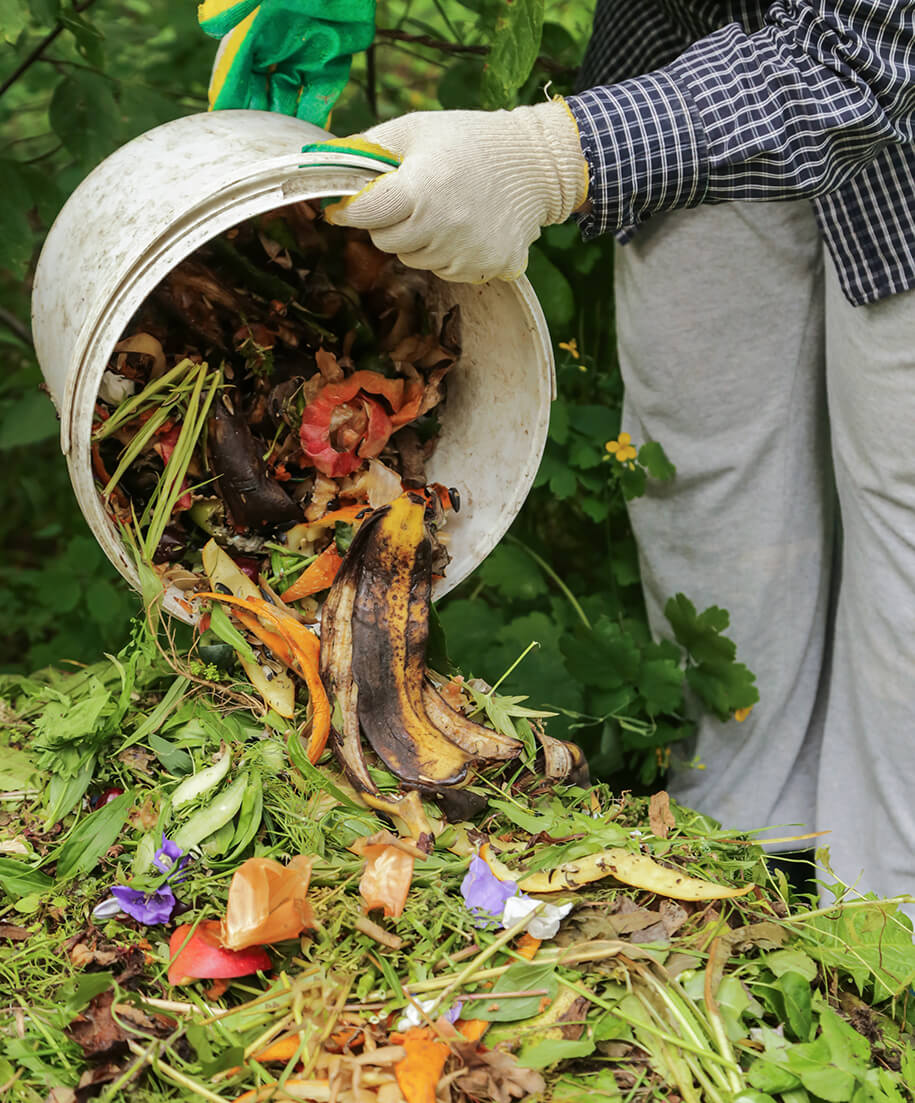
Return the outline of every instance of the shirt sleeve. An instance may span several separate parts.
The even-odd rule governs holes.
[[[818,196],[837,188],[888,144],[915,141],[915,0],[780,0],[768,10],[764,28],[750,35],[733,23],[699,41],[670,64],[650,74],[568,97],[589,166],[591,211],[579,219],[586,238],[636,225],[655,212],[730,200],[772,200]]]

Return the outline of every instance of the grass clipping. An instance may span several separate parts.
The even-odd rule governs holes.
[[[446,824],[433,804],[418,804],[404,821],[390,821],[364,805],[327,756],[313,766],[289,721],[262,711],[244,683],[197,660],[185,660],[179,672],[140,623],[122,653],[91,667],[0,680],[0,888],[0,1097],[9,1101],[309,1100],[345,1103],[615,1099],[696,1103],[911,1102],[915,1073],[910,986],[915,978],[911,925],[894,900],[859,898],[823,871],[825,905],[795,895],[748,836],[735,834],[666,799],[548,785],[522,765],[477,785],[488,804],[473,822]],[[270,965],[250,974],[219,965],[201,980],[175,987],[167,979],[173,933],[220,930],[238,867],[253,857],[275,874],[307,859],[309,873],[302,931],[245,959]],[[517,737],[530,745],[530,717],[514,717]],[[381,792],[396,789],[395,779],[372,768]]]

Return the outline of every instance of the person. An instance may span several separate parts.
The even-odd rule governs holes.
[[[631,507],[650,619],[655,633],[664,634],[663,603],[681,589],[699,605],[724,604],[741,657],[756,673],[762,699],[741,728],[704,717],[695,742],[673,765],[669,789],[684,803],[739,829],[771,827],[776,835],[826,830],[832,871],[857,890],[889,895],[915,890],[915,469],[909,446],[915,401],[915,4],[909,0],[652,0],[599,0],[579,94],[513,110],[420,112],[376,125],[362,136],[399,156],[401,166],[327,212],[333,222],[367,229],[378,247],[450,280],[512,279],[524,269],[528,247],[544,227],[578,214],[585,240],[609,231],[619,236],[615,280],[619,357],[626,389],[622,425],[636,441],[659,440],[678,469],[674,483],[656,485]]]

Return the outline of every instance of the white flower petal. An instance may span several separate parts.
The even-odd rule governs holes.
[[[113,896],[104,900],[95,907],[92,912],[93,918],[100,919],[104,919],[111,918],[121,913],[122,909],[120,904]]]

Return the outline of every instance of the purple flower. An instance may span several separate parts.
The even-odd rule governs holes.
[[[153,925],[167,922],[171,917],[177,902],[172,890],[167,884],[148,894],[125,886],[112,886],[111,895],[120,904],[120,909],[128,915],[147,925]]]
[[[484,927],[491,921],[499,921],[507,900],[516,895],[518,885],[513,881],[501,881],[493,873],[486,861],[479,857],[474,857],[461,884],[461,893],[469,910],[483,922],[477,924]]]
[[[169,874],[169,878],[180,871],[187,862],[188,858],[184,851],[175,843],[169,840],[163,832],[161,846],[155,853],[153,859],[154,866],[163,873]]]

